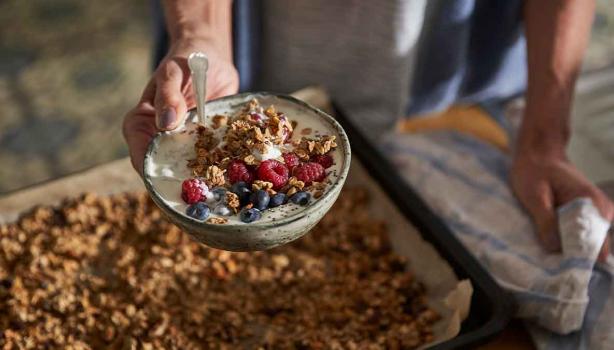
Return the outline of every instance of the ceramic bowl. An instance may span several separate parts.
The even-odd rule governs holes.
[[[187,159],[194,158],[194,147],[177,147],[174,157],[165,157],[174,160],[161,165],[161,152],[173,152],[173,147],[180,142],[168,142],[175,137],[194,137],[188,130],[195,125],[196,118],[194,110],[190,111],[186,121],[174,131],[158,133],[150,143],[144,162],[144,183],[151,197],[170,220],[188,233],[197,241],[211,247],[232,251],[245,251],[264,250],[285,244],[301,237],[320,221],[336,200],[346,179],[350,167],[351,151],[347,135],[337,121],[327,114],[291,96],[260,92],[262,93],[246,93],[225,97],[207,102],[206,108],[208,117],[219,114],[229,115],[241,108],[244,104],[254,98],[258,99],[264,107],[273,103],[278,110],[282,111],[291,119],[307,120],[307,118],[316,118],[325,126],[327,134],[336,135],[338,148],[334,151],[335,171],[328,176],[332,183],[327,188],[321,198],[311,200],[307,206],[301,207],[296,206],[292,211],[283,212],[280,207],[264,211],[262,219],[252,223],[243,223],[234,219],[225,224],[213,224],[193,219],[185,214],[185,205],[179,197],[182,180],[190,176],[186,164]],[[161,192],[173,194],[163,196]]]

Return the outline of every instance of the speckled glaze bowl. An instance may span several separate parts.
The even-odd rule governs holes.
[[[159,148],[165,139],[179,134],[186,135],[191,123],[195,122],[195,112],[191,110],[186,121],[179,128],[171,132],[162,132],[157,134],[149,145],[144,164],[144,183],[151,197],[170,220],[188,233],[197,241],[211,247],[232,251],[247,251],[264,250],[285,244],[301,237],[317,224],[328,211],[336,200],[346,179],[350,167],[351,153],[349,141],[342,127],[329,115],[291,96],[260,92],[258,93],[246,93],[225,97],[207,102],[207,116],[219,114],[230,115],[255,97],[265,106],[273,104],[290,118],[299,120],[299,128],[304,118],[314,118],[326,127],[326,133],[337,136],[337,148],[334,155],[336,166],[335,174],[329,174],[330,183],[320,198],[314,199],[305,207],[297,207],[286,212],[272,212],[279,208],[265,211],[261,220],[251,223],[243,223],[237,220],[232,220],[225,224],[211,224],[191,218],[184,213],[185,205],[178,200],[170,201],[161,194],[163,186],[160,181],[164,181],[179,193],[183,176],[163,178],[153,170],[157,165],[157,152],[164,152]],[[187,169],[186,160],[193,157],[193,148],[189,146],[189,150],[177,156],[177,162],[171,166],[181,169]]]

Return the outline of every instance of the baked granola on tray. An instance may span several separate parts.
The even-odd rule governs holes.
[[[0,311],[0,346],[4,348],[141,348],[145,349],[288,348],[324,349],[329,348],[414,348],[433,339],[432,327],[440,316],[427,306],[424,288],[407,269],[405,259],[392,252],[384,223],[368,215],[366,191],[359,188],[346,188],[332,209],[310,234],[291,244],[263,252],[235,253],[208,248],[192,241],[175,226],[166,221],[145,193],[104,196],[87,195],[67,202],[57,208],[41,207],[23,215],[16,223],[0,226]]]

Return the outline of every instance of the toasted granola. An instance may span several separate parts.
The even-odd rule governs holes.
[[[205,182],[209,187],[222,186],[226,183],[224,174],[226,170],[220,169],[217,165],[212,165],[207,168],[203,176]]]
[[[226,193],[226,199],[225,201],[229,207],[236,211],[237,211],[240,206],[240,204],[239,197],[234,193],[229,191],[227,192]]]
[[[314,138],[302,137],[298,145],[297,144],[297,149],[300,150],[300,154],[296,152],[298,156],[305,155],[309,156],[314,155],[323,155],[327,153],[337,147],[336,136],[332,135],[325,135],[317,137]]]
[[[208,218],[206,222],[212,224],[224,224],[228,223],[228,219],[226,218],[214,217]]]
[[[273,184],[270,182],[259,180],[255,180],[252,185],[252,189],[253,191],[262,190],[268,191],[273,189]]]
[[[310,234],[291,244],[264,252],[234,253],[208,248],[193,241],[165,219],[146,193],[116,195],[108,197],[87,196],[67,201],[58,208],[37,208],[24,215],[14,224],[0,226],[0,347],[6,349],[21,348],[126,349],[227,349],[234,348],[297,349],[351,348],[364,349],[413,349],[433,340],[433,326],[440,316],[427,305],[424,288],[407,269],[407,261],[392,252],[384,223],[373,219],[368,212],[365,192],[359,188],[341,192],[339,201]]]
[[[284,157],[289,153],[293,153],[298,157],[297,164],[317,162],[317,157],[326,154],[332,160],[332,152],[337,146],[335,136],[329,135],[316,135],[312,137],[303,136],[297,140],[291,140],[296,123],[290,120],[283,112],[279,111],[272,105],[265,108],[255,99],[248,102],[240,112],[233,116],[215,115],[212,120],[212,130],[200,125],[196,131],[195,158],[187,160],[187,165],[194,177],[202,179],[209,188],[221,186],[231,191],[231,185],[240,181],[246,182],[246,188],[253,191],[262,189],[273,195],[280,191],[290,196],[302,191],[310,191],[316,200],[323,195],[326,185],[319,187],[311,186],[305,189],[305,184],[314,181],[321,181],[321,178],[305,178],[309,173],[295,174],[304,181],[300,181],[289,171],[297,166],[286,166]],[[262,162],[276,161],[280,164],[268,164],[269,171],[260,171]],[[301,135],[310,135],[314,132],[311,127],[301,130]],[[319,171],[322,176],[327,176],[326,171]],[[232,207],[235,212],[242,208]],[[227,169],[232,162],[232,169]]]

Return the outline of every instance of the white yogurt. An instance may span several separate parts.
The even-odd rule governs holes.
[[[197,139],[196,130],[196,115],[193,111],[188,117],[184,126],[172,132],[165,132],[159,140],[151,159],[144,170],[150,177],[153,186],[167,204],[176,211],[184,215],[188,205],[181,198],[181,183],[192,176],[191,170],[187,166],[187,160],[195,158],[194,145]],[[294,104],[289,101],[270,97],[258,98],[262,106],[274,104],[277,110],[283,112],[290,120],[298,123],[294,130],[291,140],[300,140],[303,136],[314,137],[321,135],[335,135],[339,140],[339,135],[332,126],[325,123],[318,115],[303,107]],[[258,222],[271,222],[297,213],[307,208],[289,203],[279,207],[266,210],[262,213],[262,217]],[[213,102],[207,105],[207,128],[211,127],[211,117],[215,115],[225,115],[230,117],[242,109],[244,105],[232,105]],[[327,180],[335,182],[340,173],[343,162],[343,154],[339,147],[330,153],[334,160],[334,165],[327,170]],[[254,156],[261,160],[278,158],[285,150],[271,145],[264,154],[254,154]],[[224,217],[228,219],[230,224],[242,224],[237,215],[224,216],[217,214],[212,212],[209,217]],[[222,138],[225,130],[218,129],[214,137]],[[207,202],[212,210],[215,206],[215,202],[209,198]],[[304,129],[310,129],[311,133],[307,135],[303,134]],[[311,203],[318,200],[312,197]],[[324,192],[329,191],[329,184]],[[291,148],[291,144],[286,147]]]
[[[257,160],[262,161],[279,158],[282,154],[282,152],[279,147],[275,146],[271,144],[265,144],[265,152],[263,153],[260,152],[256,149],[253,150],[252,154]]]

